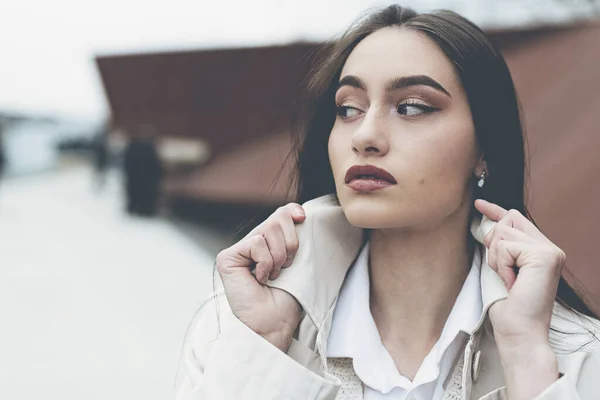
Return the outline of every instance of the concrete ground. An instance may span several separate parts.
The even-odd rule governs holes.
[[[95,191],[90,170],[77,167],[48,175],[17,178],[0,183],[0,399],[22,400],[43,399],[77,400],[108,399],[168,399],[175,376],[182,340],[195,310],[210,291],[215,238],[205,231],[199,237],[211,238],[211,246],[204,247],[183,230],[164,219],[144,220],[123,215],[119,178],[112,174],[104,191]]]

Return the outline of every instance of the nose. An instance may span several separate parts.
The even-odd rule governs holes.
[[[353,134],[351,143],[353,152],[357,155],[366,157],[369,156],[378,156],[380,157],[388,153],[389,145],[387,137],[385,133],[385,117],[379,115],[373,110],[369,110],[372,112],[367,112],[357,130]]]

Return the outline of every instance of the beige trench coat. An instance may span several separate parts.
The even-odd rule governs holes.
[[[363,398],[362,386],[353,371],[350,359],[326,359],[326,346],[337,298],[345,276],[362,246],[362,230],[349,225],[333,196],[325,196],[304,204],[307,219],[297,227],[300,245],[292,266],[284,270],[278,279],[267,285],[286,290],[298,300],[306,313],[287,355],[255,333],[233,315],[221,287],[199,310],[188,332],[182,353],[174,395],[177,400],[289,400],[338,400]],[[481,271],[481,284],[484,309],[483,316],[456,363],[445,387],[445,399],[478,400],[506,399],[504,377],[487,312],[493,303],[506,297],[507,293],[502,280],[484,261]],[[588,331],[600,333],[597,321],[568,312],[556,304],[552,327],[574,334],[553,338],[560,342],[556,349],[560,372],[565,374],[535,399],[542,400],[577,400],[600,399],[600,342],[596,339],[582,350],[580,345],[590,342],[591,337]],[[480,241],[494,224],[485,218],[472,225],[473,236]]]

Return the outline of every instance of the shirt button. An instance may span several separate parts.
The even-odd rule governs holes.
[[[472,372],[471,370],[472,375],[472,379],[474,382],[478,380],[480,374],[481,364],[481,352],[482,351],[478,350],[474,353],[472,361]]]

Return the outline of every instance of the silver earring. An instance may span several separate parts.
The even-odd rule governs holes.
[[[484,186],[486,177],[487,176],[485,171],[483,171],[477,184],[479,188],[482,188]]]

